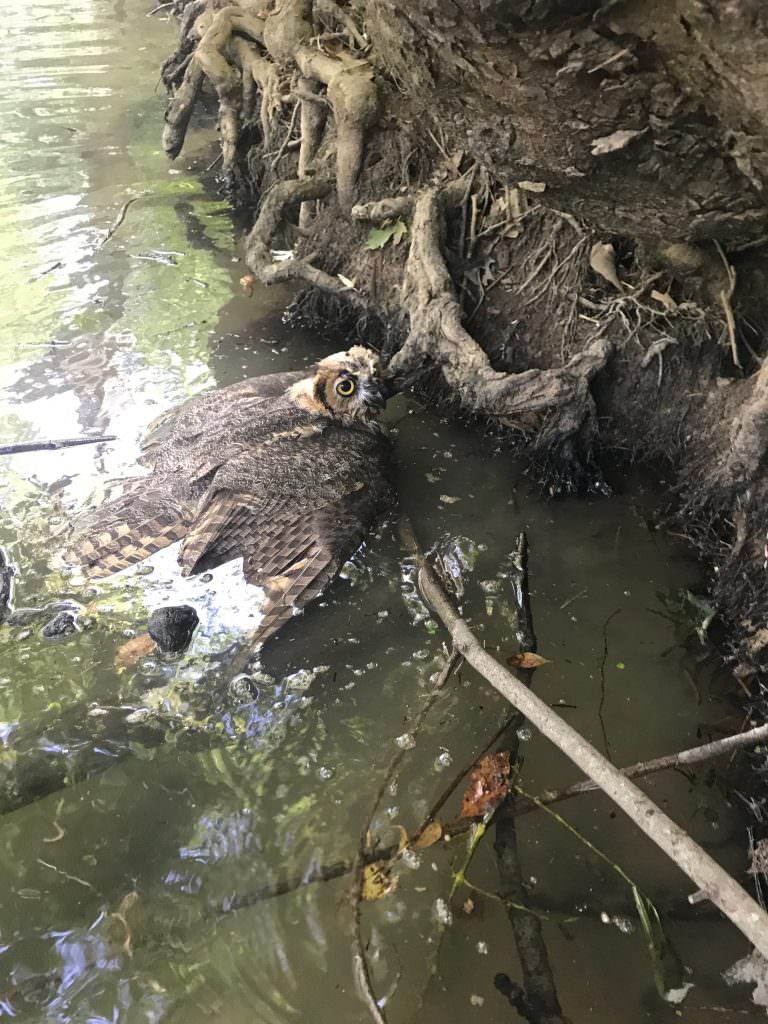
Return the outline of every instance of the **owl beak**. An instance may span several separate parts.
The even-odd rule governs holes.
[[[375,379],[369,379],[366,383],[363,390],[363,404],[368,407],[380,410],[385,407],[388,396],[381,382]]]

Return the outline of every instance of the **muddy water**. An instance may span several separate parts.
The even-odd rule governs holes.
[[[297,876],[352,856],[363,819],[398,743],[410,745],[409,727],[444,656],[441,634],[413,594],[412,575],[386,525],[319,607],[291,625],[243,691],[208,670],[254,615],[253,598],[233,567],[182,586],[169,557],[87,590],[63,573],[59,556],[68,521],[89,496],[132,469],[141,432],[159,413],[203,388],[310,362],[333,342],[283,323],[286,292],[238,296],[236,242],[226,206],[200,183],[213,138],[210,126],[193,133],[181,162],[169,167],[159,148],[163,101],[152,90],[174,30],[138,0],[14,4],[3,12],[8,37],[0,61],[3,157],[0,181],[2,442],[108,433],[118,439],[89,447],[2,458],[0,540],[17,566],[14,606],[40,608],[62,599],[77,602],[80,630],[55,642],[40,636],[53,608],[20,626],[0,626],[0,737],[11,743],[19,723],[52,722],[41,747],[77,772],[84,737],[65,724],[116,702],[160,708],[179,730],[163,743],[106,743],[94,753],[110,767],[0,818],[0,1013],[41,1021],[357,1022],[366,1018],[355,989],[345,879],[322,882],[227,913],[279,878]],[[582,502],[542,503],[510,457],[413,403],[390,408],[402,506],[460,584],[464,610],[490,647],[514,651],[508,557],[519,529],[530,535],[533,612],[541,651],[552,661],[536,674],[536,690],[619,764],[690,746],[704,733],[738,728],[716,671],[657,596],[697,584],[697,569],[684,552],[646,527],[653,494]],[[559,824],[539,814],[520,822],[521,858],[535,905],[554,914],[544,925],[563,1005],[573,1021],[730,1020],[743,995],[724,988],[719,973],[745,951],[745,942],[717,920],[667,922],[690,990],[679,1007],[660,1001],[627,885]],[[398,890],[363,910],[373,981],[392,1022],[509,1021],[514,1012],[492,985],[497,971],[519,978],[504,910],[492,898],[459,890],[446,925],[445,903],[463,843],[432,847],[399,868]],[[375,830],[387,840],[415,825],[454,773],[482,747],[506,713],[499,699],[465,669],[445,690],[376,814]],[[562,808],[568,819],[663,907],[688,894],[687,882],[599,797],[585,797]],[[646,784],[656,799],[735,872],[743,867],[744,825],[706,774],[657,776]],[[189,653],[174,661],[150,656],[119,672],[114,658],[126,640],[144,630],[149,609],[183,599],[195,605],[202,622]],[[574,770],[546,742],[524,730],[524,785],[531,793],[574,780]],[[484,840],[471,863],[469,881],[490,893],[498,886],[491,840]],[[208,696],[205,743],[184,741],[186,727]]]

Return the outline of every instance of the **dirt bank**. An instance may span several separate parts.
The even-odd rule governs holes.
[[[407,5],[374,0],[281,0],[277,3],[193,0],[179,4],[180,44],[162,70],[171,95],[163,144],[172,158],[180,153],[197,101],[217,105],[222,148],[219,172],[234,201],[257,208],[245,249],[251,274],[264,283],[293,278],[312,286],[305,306],[335,317],[347,310],[358,334],[383,346],[392,375],[407,381],[424,369],[435,392],[529,451],[546,487],[556,490],[603,486],[600,464],[605,452],[662,463],[675,495],[670,509],[712,569],[713,599],[733,641],[734,670],[753,684],[768,663],[764,460],[768,433],[768,374],[763,297],[768,266],[768,9],[758,0],[570,0],[411,0]],[[273,263],[273,249],[293,249],[294,257]]]

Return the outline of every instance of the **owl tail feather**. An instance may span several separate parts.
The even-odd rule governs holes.
[[[189,526],[189,517],[164,495],[162,500],[137,496],[135,492],[129,491],[97,509],[83,521],[67,552],[67,559],[77,564],[88,578],[97,578],[109,576],[143,560],[158,551],[184,538]]]

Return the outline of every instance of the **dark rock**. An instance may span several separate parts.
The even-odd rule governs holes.
[[[198,616],[194,608],[188,605],[161,607],[152,612],[148,622],[148,632],[163,653],[178,653],[183,651],[188,647],[199,621]]]
[[[55,639],[63,637],[77,631],[77,624],[75,614],[69,610],[61,610],[41,629],[41,636],[47,639]]]

